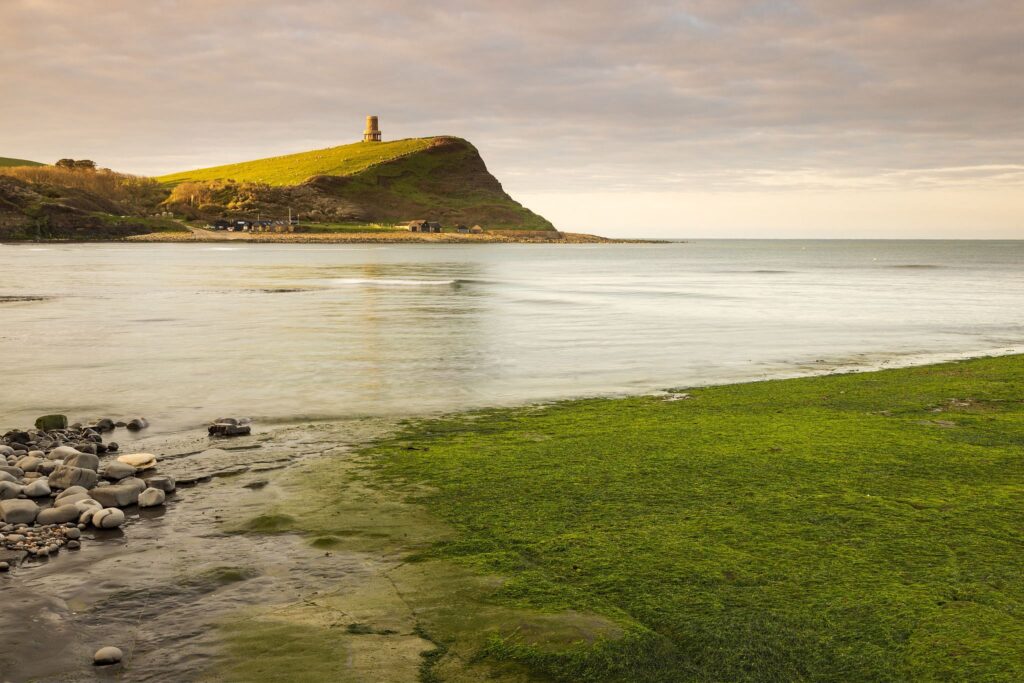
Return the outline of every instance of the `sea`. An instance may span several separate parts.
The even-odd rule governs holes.
[[[276,423],[369,416],[413,416],[581,397],[633,394],[712,384],[877,368],[1024,350],[1024,241],[889,241],[697,240],[641,244],[0,244],[0,429],[30,426],[37,415],[60,412],[75,420],[146,418],[161,431],[189,430],[224,415]]]

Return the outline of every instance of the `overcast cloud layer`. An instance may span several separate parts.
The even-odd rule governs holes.
[[[627,202],[629,194],[741,193],[954,191],[1004,197],[1024,191],[1024,8],[1019,0],[813,0],[653,2],[361,2],[226,0],[0,0],[0,155],[51,161],[64,156],[87,157],[119,170],[153,174],[338,144],[358,139],[364,114],[379,113],[385,139],[445,133],[473,140],[507,188],[569,214],[568,197],[611,193]],[[998,235],[1024,227],[1024,216],[1010,212]]]

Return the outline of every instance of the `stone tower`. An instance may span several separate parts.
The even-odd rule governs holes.
[[[363,142],[381,142],[381,132],[378,125],[378,117],[374,115],[366,116],[366,127],[364,131],[363,138]]]

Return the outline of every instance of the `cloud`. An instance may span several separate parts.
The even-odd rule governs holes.
[[[1017,0],[816,0],[652,2],[483,2],[384,0],[376,2],[197,0],[7,0],[0,5],[0,76],[6,105],[0,109],[1,154],[31,158],[90,157],[117,169],[153,173],[337,144],[358,138],[363,114],[378,113],[387,138],[450,132],[473,140],[505,183],[527,192],[624,190],[665,191],[870,187],[1020,186],[1024,140],[1024,15]]]

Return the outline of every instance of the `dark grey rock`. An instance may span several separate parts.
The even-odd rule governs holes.
[[[248,425],[238,425],[227,423],[216,423],[209,426],[208,431],[209,435],[214,436],[231,437],[249,435],[251,432],[251,427]]]

